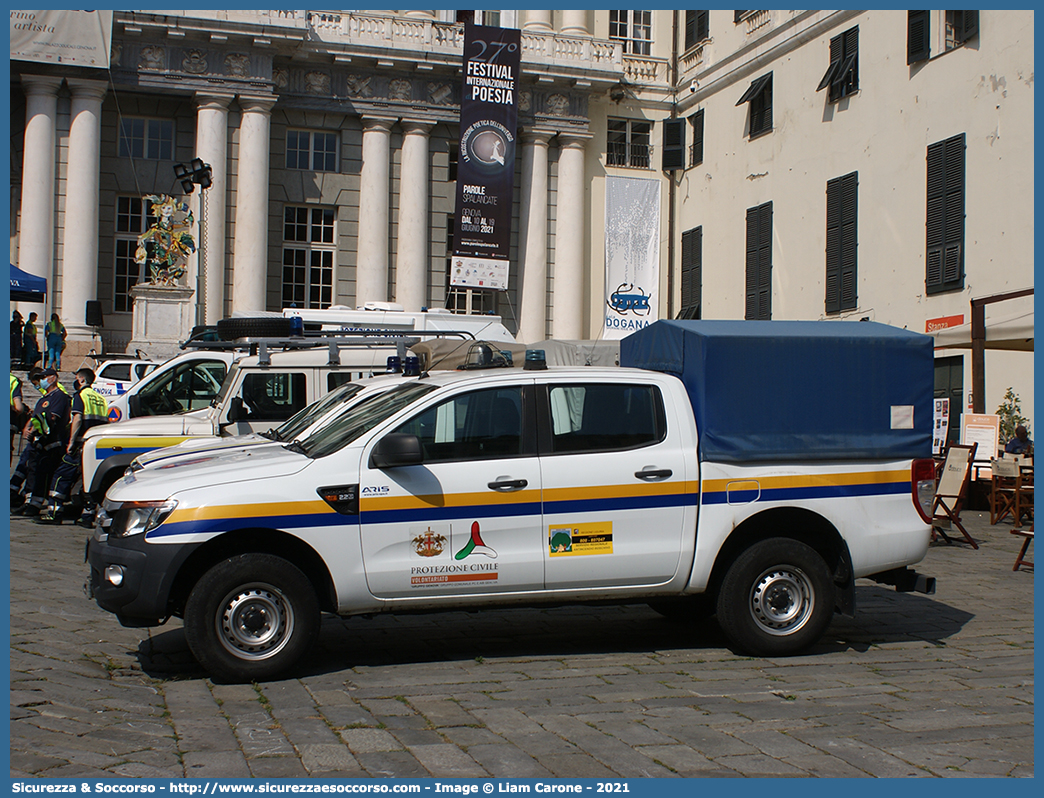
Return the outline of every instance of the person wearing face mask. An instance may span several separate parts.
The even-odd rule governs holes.
[[[11,478],[11,515],[36,516],[45,503],[47,490],[54,471],[60,462],[69,440],[70,398],[67,391],[59,384],[57,373],[52,369],[34,370],[29,377],[42,395],[38,401],[23,431],[23,436],[28,443]]]
[[[48,505],[40,513],[37,523],[60,524],[65,503],[69,501],[72,490],[82,475],[81,454],[84,434],[92,427],[108,423],[108,407],[105,398],[91,387],[96,375],[90,368],[85,367],[75,372],[74,391],[70,406],[71,422],[69,440],[60,463],[54,472],[48,497]],[[93,507],[85,506],[82,521],[89,523],[93,520]]]

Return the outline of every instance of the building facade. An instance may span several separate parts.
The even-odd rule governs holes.
[[[201,250],[189,261],[188,285],[196,289],[197,321],[206,324],[234,312],[392,300],[411,310],[435,305],[497,312],[521,340],[600,337],[607,332],[607,233],[620,225],[611,192],[621,178],[655,183],[659,205],[638,210],[658,231],[654,317],[872,320],[920,331],[939,330],[938,393],[967,411],[972,385],[970,301],[1024,291],[1033,287],[1033,17],[1031,11],[528,11],[203,11],[114,13],[109,71],[12,61],[12,263],[49,279],[50,300],[77,341],[90,342],[85,303],[100,299],[106,350],[120,350],[131,337],[132,285],[144,278],[133,257],[137,237],[150,223],[145,195],[182,193],[172,167],[200,158],[212,168],[212,186],[190,195]],[[522,29],[522,66],[510,282],[507,292],[463,295],[449,288],[464,19]],[[985,410],[993,411],[1009,385],[1032,408],[1032,301],[1032,295],[987,306]]]

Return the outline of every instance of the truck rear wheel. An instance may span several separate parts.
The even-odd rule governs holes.
[[[826,563],[814,549],[798,541],[784,538],[772,538],[755,544],[741,554],[728,569],[718,596],[718,621],[730,641],[744,653],[757,656],[785,656],[798,653],[819,640],[831,621],[834,605],[834,586]]]
[[[308,578],[295,566],[282,558],[266,554],[243,554],[224,560],[207,571],[191,590],[185,607],[184,624],[189,648],[200,663],[215,679],[238,682],[270,679],[288,670],[311,648],[319,632],[320,614],[316,594]]]

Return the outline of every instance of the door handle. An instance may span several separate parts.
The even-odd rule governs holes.
[[[488,488],[495,491],[502,492],[511,492],[523,489],[528,485],[527,479],[519,479],[501,478],[493,482],[488,483]]]
[[[671,469],[648,469],[635,472],[635,477],[645,481],[658,481],[666,479],[672,476],[673,473]]]

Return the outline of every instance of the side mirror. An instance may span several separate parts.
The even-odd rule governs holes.
[[[229,423],[234,423],[245,419],[248,414],[244,406],[243,398],[236,396],[231,399],[227,419]]]
[[[369,462],[369,467],[382,469],[422,464],[423,460],[423,451],[418,437],[414,435],[398,433],[392,433],[381,439],[372,450]]]
[[[142,414],[141,396],[137,393],[130,396],[128,400],[128,417],[131,418],[140,417]]]

